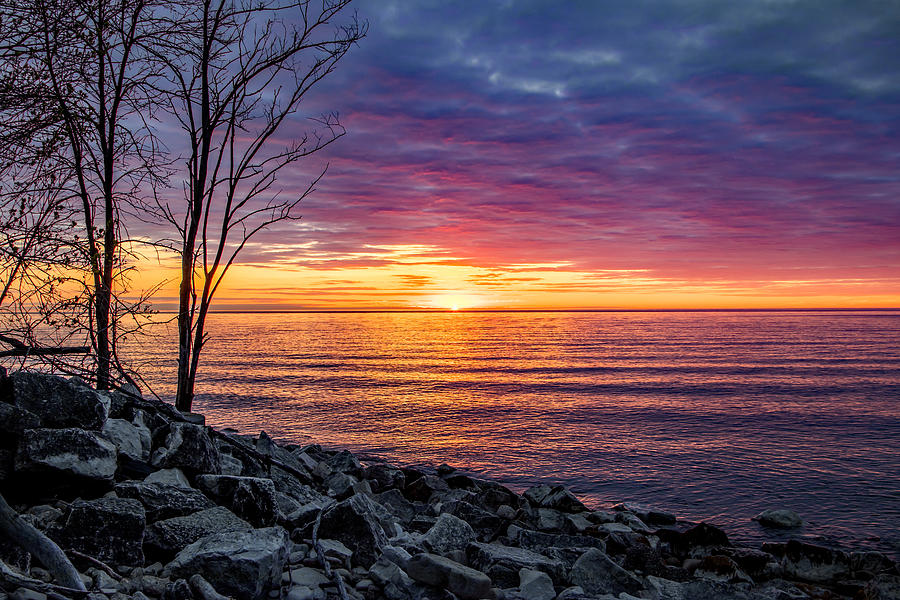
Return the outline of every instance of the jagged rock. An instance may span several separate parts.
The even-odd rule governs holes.
[[[446,589],[462,600],[474,600],[489,597],[491,590],[491,579],[483,573],[441,556],[425,553],[414,555],[409,561],[407,571],[410,577],[424,584]]]
[[[465,550],[468,544],[476,540],[476,533],[468,523],[452,515],[444,513],[440,515],[435,523],[422,538],[423,544],[434,553],[445,556],[451,551],[458,550]]]
[[[863,572],[875,574],[890,570],[894,567],[894,562],[880,552],[874,551],[865,551],[861,552],[854,552],[850,553],[850,559],[851,571],[855,574],[858,572]]]
[[[658,530],[654,533],[662,541],[669,545],[673,553],[682,557],[709,554],[712,548],[730,547],[731,545],[726,534],[721,529],[706,523],[700,523],[683,532],[674,529],[664,528]],[[600,527],[607,527],[612,524],[605,524]]]
[[[251,600],[266,598],[268,589],[279,585],[282,572],[289,553],[290,541],[287,532],[279,526],[260,529],[219,533],[203,537],[184,548],[166,567],[166,572],[173,577],[189,577],[197,572],[220,593]]]
[[[355,564],[367,568],[377,560],[382,548],[387,545],[388,537],[377,516],[378,508],[367,495],[355,495],[334,505],[323,513],[319,530],[320,536],[339,540],[355,552],[353,558]]]
[[[434,492],[446,492],[450,489],[447,483],[441,478],[431,475],[425,475],[410,482],[408,478],[403,493],[406,498],[412,501],[428,502]]]
[[[117,452],[115,446],[94,432],[77,428],[51,429],[26,429],[20,438],[15,458],[15,470],[19,473],[55,473],[79,479],[98,481],[111,481],[117,469]]]
[[[20,407],[0,401],[0,432],[2,439],[0,439],[0,444],[7,445],[3,442],[15,442],[16,437],[21,435],[25,429],[33,429],[42,427],[38,416]]]
[[[538,508],[534,520],[534,524],[539,530],[557,532],[566,530],[567,522],[563,513],[554,509]]]
[[[763,511],[753,519],[757,521],[762,525],[768,527],[788,529],[801,527],[803,523],[801,518],[796,512],[786,509],[771,509]]]
[[[144,483],[150,483],[185,488],[190,488],[192,487],[187,478],[181,470],[177,468],[168,468],[155,471],[149,475],[144,479]]]
[[[571,571],[569,578],[571,584],[582,587],[588,594],[612,594],[617,595],[623,592],[635,593],[643,588],[641,581],[615,563],[602,551],[595,549],[589,549],[576,562]]]
[[[297,500],[302,504],[307,504],[314,503],[320,506],[324,506],[332,502],[328,497],[320,493],[310,486],[308,482],[302,482],[286,471],[278,467],[272,467],[267,477],[272,480],[277,491],[287,494]]]
[[[519,496],[506,487],[496,482],[482,479],[474,479],[479,503],[484,507],[496,512],[500,506],[507,505],[511,507],[518,508],[522,502]]]
[[[444,504],[441,509],[441,512],[453,515],[469,523],[475,531],[482,535],[491,535],[501,527],[505,525],[505,521],[493,513],[464,501],[455,501]]]
[[[780,576],[781,568],[776,557],[766,552],[750,548],[732,547],[723,550],[724,554],[729,557],[746,573],[752,578],[757,579],[766,579],[776,576]]]
[[[342,472],[335,472],[324,478],[324,485],[328,496],[339,499],[343,499],[348,497],[354,493],[354,485],[358,483],[358,480],[352,476]]]
[[[138,481],[126,481],[115,485],[115,491],[118,496],[125,498],[132,498],[140,501],[146,509],[147,515],[147,521],[151,523],[159,520],[191,514],[215,506],[202,492],[193,488],[178,487],[159,483],[149,483]]]
[[[694,573],[695,577],[717,581],[732,583],[744,582],[749,583],[753,582],[751,578],[741,570],[737,563],[727,556],[717,555],[703,557]]]
[[[259,437],[255,442],[255,448],[259,453],[272,458],[292,469],[296,472],[292,476],[305,484],[312,484],[312,477],[305,465],[292,453],[279,445],[262,430]]]
[[[242,461],[230,454],[220,452],[219,457],[219,469],[221,474],[226,475],[240,475],[244,474],[244,464]]]
[[[557,596],[551,578],[544,572],[524,568],[519,571],[519,590],[522,596],[531,600],[552,600]]]
[[[900,596],[900,576],[893,574],[880,574],[867,583],[863,591],[863,597],[867,600],[897,600]]]
[[[628,512],[620,512],[616,514],[616,522],[624,524],[634,531],[642,533],[648,533],[652,530],[642,520],[635,515]]]
[[[359,461],[353,454],[346,450],[341,450],[325,460],[326,464],[331,468],[333,472],[339,472],[348,474],[358,478],[363,476],[364,472]]]
[[[517,586],[519,581],[518,573],[523,567],[548,573],[554,582],[561,585],[565,578],[564,565],[559,559],[552,559],[537,553],[527,550],[494,543],[488,543],[472,542],[466,549],[467,562],[470,566],[487,574],[496,585],[504,588]]]
[[[217,473],[219,469],[218,452],[204,427],[190,423],[180,422],[171,422],[168,427],[168,431],[163,445],[154,452],[151,463],[158,468],[178,467],[185,471],[193,474],[206,473]]]
[[[120,453],[136,461],[148,461],[151,448],[151,435],[149,429],[142,425],[137,425],[123,419],[110,418],[106,420],[101,431],[102,436],[114,444]]]
[[[72,548],[103,561],[118,565],[141,566],[144,561],[142,547],[146,518],[144,507],[137,500],[121,498],[100,498],[95,500],[74,502],[70,507],[68,515],[58,530],[51,529],[50,534],[63,548]]]
[[[647,507],[640,505],[628,503],[618,503],[611,508],[617,512],[627,512],[632,514],[639,518],[644,523],[658,525],[672,525],[676,523],[676,517],[670,513]]]
[[[192,543],[208,535],[234,531],[247,531],[252,529],[252,525],[237,516],[226,508],[217,506],[187,515],[169,518],[151,524],[145,529],[144,544],[147,554],[155,558],[170,558]]]
[[[14,405],[37,416],[42,426],[48,428],[77,428],[91,430],[100,430],[107,418],[109,411],[109,400],[87,386],[74,384],[58,376],[40,373],[20,371],[11,374],[7,380]]]
[[[392,489],[398,489],[402,490],[405,486],[406,480],[405,476],[400,469],[384,463],[377,463],[366,468],[363,474],[363,477],[376,485],[373,491],[380,492]]]
[[[423,504],[418,505],[406,499],[398,489],[392,489],[375,495],[376,501],[387,509],[393,516],[397,518],[401,525],[408,526],[419,513],[425,509]]]
[[[219,504],[225,506],[231,510],[238,516],[256,526],[263,527],[275,524],[278,516],[278,512],[275,486],[270,479],[236,476],[206,474],[197,476],[195,482],[198,487]]]
[[[528,489],[523,495],[528,502],[537,508],[547,508],[557,510],[563,512],[578,512],[587,511],[587,508],[569,490],[562,486],[539,485]]]
[[[810,582],[827,582],[850,577],[850,559],[847,553],[795,540],[791,540],[785,544],[771,543],[763,544],[763,550],[771,553],[781,558],[781,564],[787,576]]]

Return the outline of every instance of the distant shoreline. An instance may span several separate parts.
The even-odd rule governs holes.
[[[367,309],[286,309],[264,310],[211,310],[209,314],[323,314],[412,313],[432,314],[459,313],[777,313],[789,312],[802,313],[821,312],[825,313],[846,312],[865,312],[870,313],[883,312],[900,313],[900,307],[889,307],[885,308],[723,308],[689,309],[473,309]],[[177,314],[177,310],[159,310],[158,313],[169,314]]]

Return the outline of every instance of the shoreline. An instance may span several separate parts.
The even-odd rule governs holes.
[[[819,597],[871,599],[893,597],[900,588],[900,572],[895,562],[880,552],[847,552],[796,540],[753,548],[732,543],[726,532],[710,524],[689,522],[650,508],[622,505],[606,510],[591,510],[562,486],[535,486],[519,494],[500,484],[441,464],[435,469],[401,467],[313,444],[278,444],[263,432],[256,437],[207,427],[201,415],[179,413],[170,405],[117,392],[99,393],[78,382],[47,375],[15,373],[2,380],[3,446],[0,450],[0,490],[21,515],[65,549],[78,552],[73,560],[96,591],[91,600],[134,598],[215,598],[223,593],[240,598],[351,598],[366,599],[476,598],[558,600],[606,598],[728,598],[761,599]],[[48,571],[27,560],[19,574],[48,586]],[[118,579],[92,563],[78,562],[84,554],[109,567]]]

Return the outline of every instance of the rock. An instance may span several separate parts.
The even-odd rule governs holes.
[[[244,474],[244,465],[242,461],[232,455],[220,452],[219,457],[219,461],[220,473],[224,475],[240,475]]]
[[[112,481],[117,467],[117,452],[115,446],[94,432],[77,428],[55,429],[26,429],[20,439],[15,458],[15,470],[20,473],[54,473],[81,480]]]
[[[239,517],[258,527],[263,527],[275,524],[278,516],[278,507],[275,486],[270,479],[236,476],[207,474],[197,476],[195,482],[198,487],[219,504],[225,506],[234,512]]]
[[[120,453],[136,461],[146,462],[149,458],[151,446],[151,435],[149,429],[142,425],[136,425],[124,419],[111,419],[106,420],[101,431],[102,436],[114,444]]]
[[[7,380],[11,390],[13,404],[37,416],[44,428],[77,428],[91,430],[101,430],[109,412],[109,400],[87,386],[73,384],[60,377],[48,374],[19,371],[10,375]]]
[[[51,536],[64,548],[72,548],[105,562],[120,565],[140,566],[145,562],[142,547],[146,519],[144,507],[137,500],[121,498],[100,498],[95,500],[73,502],[63,524],[58,530],[51,530]]]
[[[770,509],[762,512],[753,519],[757,521],[762,525],[768,527],[788,529],[801,527],[803,523],[801,518],[796,512],[786,509]]]
[[[375,487],[375,492],[381,492],[392,489],[398,489],[402,490],[405,486],[406,480],[404,473],[400,469],[384,463],[377,463],[366,468],[363,474],[364,478],[377,485]]]
[[[407,570],[410,577],[424,584],[446,589],[462,600],[475,600],[489,597],[491,593],[491,581],[488,576],[483,573],[441,556],[421,552],[410,559]]]
[[[290,541],[287,532],[279,527],[219,533],[206,536],[187,546],[165,568],[171,577],[189,577],[197,572],[220,593],[246,599],[261,600],[266,597],[268,588],[278,586],[289,551]]]
[[[864,551],[860,552],[854,552],[850,553],[850,557],[851,571],[855,574],[859,571],[875,574],[890,570],[894,567],[895,563],[882,553],[874,551]]]
[[[406,498],[412,501],[428,502],[434,493],[446,492],[450,490],[448,484],[441,478],[431,475],[425,475],[411,481],[407,480],[403,493]]]
[[[551,578],[544,572],[524,568],[519,571],[519,592],[526,598],[533,600],[552,600],[557,596]]]
[[[469,543],[476,540],[476,534],[470,525],[464,521],[452,515],[446,514],[440,514],[437,521],[422,538],[424,545],[434,553],[445,556],[452,550],[464,550]]]
[[[897,600],[900,596],[900,576],[893,574],[882,574],[877,576],[867,583],[863,591],[863,597],[867,600]]]
[[[149,483],[137,481],[126,481],[115,485],[115,492],[119,497],[137,499],[143,504],[147,513],[147,521],[151,523],[159,520],[191,514],[199,511],[211,508],[215,506],[202,492],[193,488],[178,487],[159,483]]]
[[[344,544],[337,540],[324,538],[319,540],[319,543],[323,553],[326,558],[335,558],[342,564],[349,566],[353,551],[348,548]]]
[[[466,548],[467,561],[470,566],[487,574],[495,585],[505,588],[518,586],[519,580],[519,572],[523,567],[548,573],[556,584],[561,585],[565,579],[565,570],[564,565],[559,559],[552,559],[537,553],[522,549],[494,543],[486,543],[474,542]]]
[[[11,600],[47,600],[48,596],[46,594],[25,588],[18,588],[9,596]]]
[[[673,528],[665,528],[659,529],[654,533],[663,542],[669,545],[673,553],[681,557],[709,554],[711,549],[716,548],[730,547],[731,545],[726,534],[721,529],[706,523],[700,523],[683,532]],[[600,526],[606,528],[613,524],[605,524]]]
[[[10,441],[14,442],[16,437],[20,436],[25,429],[33,429],[41,427],[41,422],[38,416],[20,407],[0,401],[0,432],[4,438],[0,443],[4,441]]]
[[[424,505],[420,504],[418,505],[421,509],[415,504],[406,499],[399,490],[392,489],[375,496],[376,501],[387,509],[392,515],[398,519],[401,525],[408,526],[421,510],[424,510]]]
[[[320,588],[311,588],[304,586],[292,586],[287,592],[285,596],[285,600],[326,600],[326,593]]]
[[[341,450],[325,460],[325,463],[330,467],[333,472],[338,472],[347,474],[357,478],[362,477],[364,472],[358,459],[353,454],[345,450]]]
[[[283,469],[273,466],[269,471],[267,477],[272,480],[277,491],[287,494],[297,500],[302,504],[307,504],[314,503],[321,507],[331,503],[331,500],[326,496],[318,492],[307,483],[299,481],[297,478]]]
[[[203,426],[182,422],[173,422],[169,424],[164,444],[153,453],[151,463],[158,468],[166,468],[177,467],[190,474],[211,473],[217,473],[219,469],[218,451]]]
[[[643,588],[642,582],[633,575],[616,564],[602,551],[595,549],[589,549],[576,562],[571,571],[569,578],[572,585],[580,586],[589,594],[612,594],[617,595],[623,592],[635,593]]]
[[[441,512],[453,515],[467,522],[475,531],[481,535],[489,536],[494,534],[498,529],[505,526],[505,521],[493,513],[464,501],[449,502],[442,506]]]
[[[300,473],[292,475],[306,484],[312,483],[312,477],[304,463],[299,460],[294,454],[278,445],[263,430],[255,442],[255,448],[258,453],[272,458]]]
[[[814,583],[823,583],[848,578],[850,574],[850,556],[844,552],[795,540],[791,540],[785,544],[764,544],[763,549],[781,558],[781,563],[786,576]]]
[[[605,552],[605,544],[602,539],[585,535],[556,534],[517,528],[510,537],[516,541],[520,547],[537,552],[549,547],[568,548],[579,548],[583,550],[594,547]]]
[[[177,468],[168,468],[155,471],[149,475],[144,479],[144,483],[148,483],[184,488],[190,488],[192,487],[187,478],[181,470]]]
[[[386,545],[388,537],[376,514],[378,509],[373,501],[366,495],[355,495],[334,505],[323,513],[319,531],[320,536],[339,540],[354,552],[353,560],[355,564],[368,568],[378,557],[382,548]]]
[[[300,567],[291,570],[285,573],[287,575],[288,581],[294,585],[314,588],[325,585],[329,585],[331,582],[324,572],[310,567]],[[284,583],[284,576],[282,580]]]
[[[144,540],[145,550],[150,557],[170,559],[187,546],[192,543],[208,535],[234,531],[246,531],[253,529],[251,525],[224,507],[216,506],[187,515],[170,518],[158,521],[149,525],[146,530]]]
[[[677,520],[673,514],[640,505],[627,503],[618,503],[612,507],[614,511],[621,512],[628,512],[638,517],[642,522],[655,525],[674,525]]]
[[[327,495],[334,498],[341,499],[347,498],[354,493],[354,485],[358,483],[358,480],[352,476],[342,472],[335,472],[323,479]]]
[[[587,511],[587,508],[568,490],[562,486],[556,486],[540,485],[528,489],[523,495],[528,502],[537,508],[547,508],[569,513]]]
[[[518,508],[522,501],[519,496],[506,487],[498,483],[489,480],[475,479],[474,482],[477,494],[478,501],[481,506],[495,512],[502,506],[505,505]]]
[[[744,582],[749,583],[753,583],[752,579],[745,573],[741,570],[737,563],[727,556],[717,555],[703,557],[694,573],[695,577],[717,581],[732,583]]]

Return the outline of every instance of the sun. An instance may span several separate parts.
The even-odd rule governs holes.
[[[459,305],[458,304],[454,304],[450,306],[450,310],[453,311],[459,311],[460,309]]]
[[[424,303],[420,305],[424,308],[437,309],[442,309],[451,312],[459,312],[464,310],[481,306],[485,304],[484,299],[476,294],[461,292],[449,292],[445,293],[441,293],[428,297]]]

